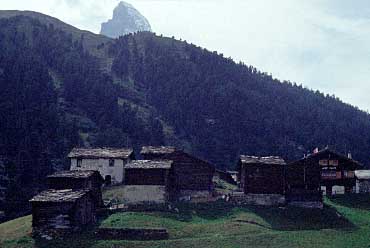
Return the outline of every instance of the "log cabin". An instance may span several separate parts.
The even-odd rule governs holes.
[[[32,207],[32,224],[34,233],[43,233],[51,230],[70,231],[83,228],[83,227],[96,222],[96,206],[92,197],[91,198],[90,190],[84,189],[76,190],[68,189],[58,190],[50,189],[40,193],[30,200]]]
[[[57,172],[47,177],[48,187],[50,189],[58,190],[67,189],[71,189],[75,190],[86,189],[91,191],[91,195],[94,201],[96,206],[101,206],[103,205],[101,188],[104,181],[102,177],[98,171],[79,171],[65,171]]]
[[[134,160],[125,166],[126,173],[125,174],[124,199],[123,199],[126,204],[159,204],[168,202],[173,199],[173,168],[172,170],[173,163],[172,161],[156,160],[158,161],[144,160]]]
[[[176,192],[176,198],[180,200],[195,201],[198,199],[206,199],[210,197],[214,189],[213,182],[213,178],[215,171],[215,167],[211,164],[201,159],[195,157],[183,151],[170,146],[161,146],[159,147],[147,146],[142,148],[141,155],[145,160],[169,160],[173,161],[174,188]]]
[[[124,179],[124,166],[132,160],[135,159],[133,150],[124,148],[74,148],[68,155],[71,161],[71,170],[94,170],[99,171],[101,175],[105,181],[105,185],[113,185],[122,184]]]

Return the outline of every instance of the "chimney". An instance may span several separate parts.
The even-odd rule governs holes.
[[[348,157],[350,159],[352,159],[352,155],[351,152],[348,152],[347,158]]]

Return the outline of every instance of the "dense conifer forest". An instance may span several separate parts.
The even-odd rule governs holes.
[[[260,155],[279,155],[288,160],[294,160],[317,147],[327,146],[344,153],[351,151],[354,158],[368,164],[370,147],[370,115],[342,101],[334,96],[311,90],[290,82],[281,82],[251,66],[236,62],[219,54],[173,38],[166,38],[145,32],[125,36],[115,40],[81,31],[39,14],[8,17],[4,11],[0,13],[0,156],[9,160],[8,173],[11,178],[6,209],[17,212],[27,208],[27,200],[37,191],[44,187],[44,176],[54,170],[68,168],[67,154],[73,146],[89,146],[134,147],[137,151],[141,145],[175,145],[213,163],[220,168],[232,170],[239,154]]]

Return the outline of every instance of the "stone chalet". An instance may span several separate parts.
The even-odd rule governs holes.
[[[104,179],[106,185],[114,184],[122,184],[124,180],[124,169],[125,165],[135,158],[134,155],[133,150],[124,148],[123,149],[111,148],[75,148],[70,152],[68,156],[71,161],[71,170],[94,170],[99,171],[101,175]]]

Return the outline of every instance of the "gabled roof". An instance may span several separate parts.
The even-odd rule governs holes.
[[[143,154],[168,154],[172,153],[176,151],[176,148],[172,146],[143,146],[140,153]]]
[[[100,177],[101,177],[99,172],[98,171],[88,170],[72,170],[68,171],[63,171],[57,172],[46,177],[49,178],[76,178],[80,179],[92,177],[92,176],[96,175]]]
[[[133,153],[133,149],[125,148],[74,148],[68,155],[69,158],[76,158],[95,159],[102,158],[111,159],[109,158],[116,159],[126,159],[130,157]]]
[[[355,173],[356,178],[360,179],[361,180],[366,180],[370,179],[370,170],[356,170]]]
[[[155,161],[149,160],[135,160],[125,165],[125,169],[171,169],[173,163],[172,161],[164,160]]]
[[[240,158],[240,162],[241,160],[242,164],[260,164],[279,165],[284,165],[286,164],[285,160],[280,157],[276,156],[261,157],[253,156],[241,155]]]
[[[63,190],[55,190],[52,189],[41,192],[30,200],[30,202],[48,202],[53,203],[72,202],[70,203],[76,202],[76,201],[84,196],[89,193],[89,190],[84,189],[80,190],[65,189]]]
[[[199,166],[206,167],[212,170],[216,169],[215,168],[212,164],[206,161],[192,155],[180,149],[170,146],[146,146],[142,148],[141,153],[145,158],[145,155],[158,155],[156,156],[152,156],[155,158],[148,158],[154,160],[158,157],[162,160],[169,160],[174,161],[175,166],[180,165],[195,163]]]
[[[362,168],[363,166],[362,164],[357,161],[332,150],[328,149],[330,148],[326,148],[324,149],[319,151],[319,152],[308,155],[308,156],[297,161],[295,161],[289,164],[294,164],[305,160],[310,159],[316,158],[324,155],[327,154],[330,156],[332,156],[332,155],[343,161],[343,160],[355,166],[356,167]]]

